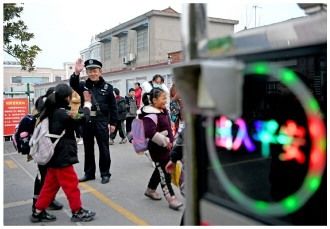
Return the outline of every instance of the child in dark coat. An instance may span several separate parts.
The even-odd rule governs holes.
[[[183,205],[176,197],[171,184],[171,175],[165,171],[165,167],[170,159],[170,153],[173,141],[173,136],[168,112],[166,108],[166,93],[162,89],[154,88],[149,93],[145,93],[142,99],[144,106],[141,110],[140,118],[143,117],[143,120],[146,138],[150,139],[148,143],[148,148],[150,155],[156,166],[154,171],[149,181],[148,187],[145,193],[145,195],[154,200],[160,200],[161,198],[160,194],[156,192],[157,187],[160,182],[162,190],[165,197],[168,202],[171,209],[178,210]],[[157,125],[148,115],[155,114],[157,117]]]
[[[48,117],[49,121],[49,133],[58,135],[65,130],[65,134],[60,139],[54,150],[54,153],[51,159],[47,164],[47,172],[44,184],[41,189],[40,194],[35,204],[35,208],[31,217],[31,222],[52,221],[56,220],[55,216],[46,213],[45,210],[53,200],[60,187],[62,188],[69,202],[72,213],[71,221],[92,221],[95,215],[95,212],[83,209],[81,204],[80,191],[78,185],[78,178],[73,166],[73,164],[78,163],[77,149],[77,145],[74,133],[75,126],[77,122],[72,114],[69,113],[69,103],[71,99],[72,90],[67,84],[58,84],[55,88],[55,93],[53,93],[47,97],[44,107],[40,115],[40,121]],[[85,117],[88,117],[91,106],[91,96],[87,94],[84,94],[85,100],[84,108]],[[52,139],[53,143],[56,139]]]

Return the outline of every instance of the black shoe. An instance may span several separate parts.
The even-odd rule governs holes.
[[[59,202],[54,199],[52,203],[49,205],[47,209],[50,210],[61,210],[63,207],[63,205]]]
[[[104,184],[108,183],[110,179],[110,176],[102,176],[101,183]]]
[[[38,222],[49,222],[54,221],[56,220],[56,216],[52,215],[48,213],[45,210],[40,213],[36,213],[36,211],[33,211],[33,212],[30,218],[31,222],[35,223]]]
[[[79,182],[84,182],[90,180],[95,180],[95,176],[88,176],[84,175],[83,177],[79,179]]]
[[[82,222],[80,221],[85,222],[90,221],[94,219],[93,217],[97,214],[96,213],[89,210],[87,210],[82,208],[77,212],[72,214],[71,221],[74,222]]]

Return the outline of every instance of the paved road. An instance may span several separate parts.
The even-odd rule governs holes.
[[[96,175],[98,179],[84,183],[80,183],[80,187],[83,206],[88,209],[94,210],[97,214],[94,221],[83,223],[74,223],[70,221],[71,213],[66,199],[62,190],[57,194],[57,200],[64,204],[64,209],[59,211],[51,211],[57,218],[56,222],[32,224],[29,219],[31,210],[34,180],[37,173],[37,166],[32,162],[26,162],[26,157],[15,152],[11,142],[4,142],[4,216],[4,225],[14,225],[18,226],[27,225],[104,225],[108,226],[123,225],[131,226],[138,225],[153,225],[157,226],[166,225],[179,225],[183,210],[175,211],[169,208],[167,203],[164,198],[160,201],[152,201],[143,195],[147,185],[148,180],[152,173],[153,168],[149,160],[144,156],[136,155],[133,150],[131,144],[127,143],[122,145],[117,143],[120,141],[116,138],[116,144],[110,147],[112,161],[111,170],[112,176],[109,184],[101,184],[99,170]],[[74,166],[79,176],[83,175],[83,169],[84,153],[82,145],[78,145],[80,163]],[[175,188],[175,191],[180,199],[183,200],[179,193],[179,189]],[[98,152],[97,145],[95,145],[97,158],[96,162],[98,165]],[[159,186],[157,191],[161,192]]]

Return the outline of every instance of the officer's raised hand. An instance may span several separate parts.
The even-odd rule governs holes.
[[[84,63],[82,59],[80,58],[79,57],[75,63],[75,75],[79,75],[80,73],[84,68]]]

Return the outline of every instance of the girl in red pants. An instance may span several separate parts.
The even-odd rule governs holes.
[[[77,145],[74,133],[75,128],[79,121],[84,120],[88,117],[91,98],[88,92],[84,93],[85,101],[84,118],[74,119],[68,111],[69,109],[69,103],[71,99],[72,90],[67,84],[58,84],[55,88],[55,92],[48,96],[43,110],[40,116],[40,121],[47,117],[49,120],[49,133],[60,135],[65,129],[65,134],[60,139],[55,148],[54,153],[51,159],[47,164],[47,173],[44,184],[42,188],[38,199],[35,205],[35,209],[32,214],[31,219],[32,222],[51,221],[57,220],[55,216],[48,213],[45,210],[53,200],[60,187],[62,188],[68,200],[72,213],[71,221],[77,222],[80,221],[92,221],[95,215],[95,212],[83,209],[82,206],[80,196],[80,191],[78,187],[78,179],[73,164],[78,163],[77,150]]]

